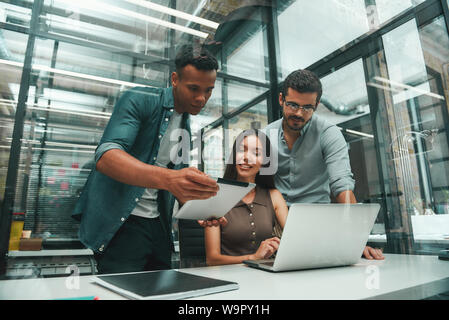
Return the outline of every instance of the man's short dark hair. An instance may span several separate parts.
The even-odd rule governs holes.
[[[299,69],[289,74],[285,80],[283,86],[282,93],[285,100],[286,95],[287,97],[288,87],[300,93],[317,93],[317,98],[316,102],[319,103],[322,93],[322,85],[320,80],[316,74],[311,71]]]
[[[198,70],[210,71],[218,69],[218,63],[215,57],[208,51],[205,48],[197,47],[194,48],[192,45],[185,45],[180,48],[177,54],[175,60],[176,71],[180,77],[181,75],[181,69],[190,64],[194,66]]]

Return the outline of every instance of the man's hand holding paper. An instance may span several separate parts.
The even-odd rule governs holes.
[[[190,200],[207,199],[216,195],[219,189],[216,181],[196,168],[192,167],[171,171],[167,179],[167,190],[173,194],[181,205]]]

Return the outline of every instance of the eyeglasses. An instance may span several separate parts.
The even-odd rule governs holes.
[[[315,111],[315,107],[312,105],[307,105],[301,106],[295,103],[291,102],[287,102],[284,100],[285,105],[295,111],[296,111],[299,109],[304,112],[309,114]]]

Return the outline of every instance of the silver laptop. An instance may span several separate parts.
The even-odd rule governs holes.
[[[380,208],[380,204],[293,204],[290,208],[278,250],[274,259],[266,260],[245,260],[244,263],[252,267],[275,272],[282,271],[307,269],[342,266],[354,264],[359,261],[367,242]]]

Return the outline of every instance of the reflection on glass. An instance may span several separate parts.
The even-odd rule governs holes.
[[[375,147],[374,135],[371,121],[366,84],[362,58],[330,74],[321,79],[323,87],[323,93],[320,104],[315,113],[321,118],[323,118],[343,129],[343,134],[348,144],[350,162],[354,180],[356,181],[354,192],[357,202],[380,202],[381,194],[381,186],[379,178],[379,173],[377,169],[377,155]],[[383,218],[384,212],[380,212],[375,225],[372,231],[373,234],[385,234],[385,230]]]
[[[17,33],[5,30],[0,30],[0,45],[2,49],[0,49],[0,68],[1,72],[0,81],[0,204],[4,197],[7,173],[15,117],[22,73],[22,68],[25,55],[25,48],[27,41],[27,35]],[[31,88],[29,92],[29,97],[33,98],[34,92]],[[23,175],[19,174],[19,179],[23,178]]]
[[[39,34],[35,39],[31,69],[29,89],[25,119],[16,192],[15,206],[26,213],[25,229],[32,231],[32,235],[44,238],[77,239],[78,223],[70,217],[72,209],[90,172],[94,167],[93,155],[116,102],[124,91],[136,86],[168,87],[174,54],[180,44],[200,44],[208,37],[212,37],[218,25],[211,17],[215,18],[226,15],[234,6],[220,10],[220,5],[198,1],[176,0],[176,11],[168,7],[175,2],[165,1],[153,2],[137,0],[96,0],[90,1],[45,0],[40,15]],[[0,34],[1,99],[0,104],[0,178],[1,198],[4,193],[14,116],[20,85],[20,79],[27,42],[27,36],[1,29]],[[31,14],[32,1],[20,1],[22,7],[13,5],[8,1],[0,1],[0,22],[13,29],[14,25],[28,26]],[[221,80],[217,80],[214,93],[205,109],[192,122],[192,131],[196,131],[222,116],[222,91]]]
[[[88,48],[62,42],[37,39],[35,51],[35,58],[33,62],[33,72],[37,74],[53,73],[55,82],[64,82],[70,81],[74,89],[84,90],[86,79],[92,87],[88,90],[96,90],[101,92],[112,86],[119,88],[122,86],[129,88],[139,85],[143,86],[156,87],[165,86],[168,76],[168,66],[164,65],[157,65],[150,71],[143,73],[142,68],[133,67],[134,61],[131,57],[103,51],[98,49]]]
[[[31,9],[26,7],[25,5],[20,5],[14,4],[13,5],[14,1],[0,1],[0,22],[20,26],[29,27],[31,18]],[[33,1],[28,0],[23,2],[28,3],[31,7]]]
[[[377,151],[375,145],[375,136],[369,114],[365,114],[338,125],[344,129],[343,134],[348,144],[349,154],[352,173],[356,182],[354,194],[358,202],[369,203],[378,203],[382,204],[383,197],[381,183],[377,164],[378,158]],[[374,226],[371,232],[373,234],[381,234],[385,235],[385,227],[384,222],[385,208],[381,208]]]
[[[394,113],[397,124],[396,132],[391,145],[393,149],[395,164],[399,167],[403,177],[407,207],[410,213],[422,213],[427,209],[431,209],[433,198],[432,191],[429,185],[428,161],[425,156],[426,138],[427,133],[423,132],[419,112],[419,98],[423,96],[439,100],[444,98],[436,93],[432,93],[428,79],[424,54],[415,20],[413,20],[397,28],[383,37],[387,64],[389,68],[389,79],[378,77],[374,79],[396,90],[393,94]],[[424,199],[418,200],[422,195]]]
[[[169,85],[174,53],[179,46],[188,43],[201,45],[215,39],[217,26],[238,9],[253,1],[207,1],[85,0],[81,1],[45,0],[40,17],[33,53],[32,68],[28,96],[14,207],[26,212],[25,229],[33,231],[32,235],[62,239],[77,239],[78,223],[69,216],[93,165],[93,155],[116,102],[124,91],[134,86],[165,87]],[[340,126],[347,141],[356,184],[355,194],[359,202],[382,202],[383,206],[373,233],[384,233],[382,222],[393,238],[409,240],[414,238],[415,252],[435,252],[436,248],[447,246],[449,207],[449,124],[447,97],[449,41],[444,17],[440,17],[419,28],[415,20],[407,21],[388,33],[382,32],[381,39],[367,39],[369,45],[382,39],[384,50],[353,60],[322,78],[324,93],[317,114]],[[230,119],[222,117],[224,112],[233,112],[268,91],[266,30],[254,19],[253,28],[234,28],[235,33],[216,47],[210,45],[223,63],[220,77],[206,108],[191,120],[192,134],[221,118],[223,125],[205,132],[203,156],[205,173],[221,177],[234,138],[244,129],[265,127],[267,123],[267,106],[265,100]],[[277,1],[280,61],[276,61],[284,77],[294,70],[308,66],[425,0],[359,0]],[[0,200],[3,200],[12,135],[28,35],[7,30],[27,30],[30,24],[32,1],[0,1],[0,135]],[[394,242],[390,252],[412,252],[411,247],[396,247]],[[168,9],[175,4],[177,13],[155,9],[155,3]],[[193,166],[200,150],[196,148],[191,153]],[[261,85],[238,82],[239,77],[254,81]],[[426,241],[433,241],[432,248],[426,247]],[[370,95],[368,108],[367,85]]]
[[[116,54],[63,42],[37,38],[35,43],[31,86],[36,93],[28,99],[23,146],[19,160],[27,173],[26,180],[19,180],[16,194],[22,199],[20,203],[26,210],[25,230],[31,230],[34,236],[70,239],[77,239],[78,224],[70,215],[88,176],[94,165],[93,156],[104,129],[112,113],[114,104],[123,92],[140,84],[146,86],[157,85],[164,88],[168,77],[168,65],[163,65],[146,77],[141,73],[135,72],[139,69],[133,59],[125,55]]]
[[[390,227],[400,234],[413,235],[414,240],[413,249],[417,252],[433,252],[443,245],[449,231],[449,218],[447,209],[449,184],[448,178],[448,145],[449,141],[448,128],[448,106],[445,95],[447,88],[447,73],[444,67],[449,60],[448,39],[444,19],[440,17],[419,29],[413,19],[383,36],[385,52],[385,60],[373,58],[368,65],[373,66],[378,64],[378,69],[369,68],[370,78],[367,85],[378,89],[379,108],[378,129],[383,128],[384,132],[379,132],[385,139],[382,144],[385,149],[382,163],[386,191],[396,195],[387,204],[390,214]]]
[[[213,177],[222,177],[224,173],[225,161],[223,149],[224,144],[223,127],[219,127],[214,129],[207,131],[203,137],[204,141],[203,159],[204,165],[204,172],[209,175]]]
[[[286,3],[290,4],[280,12],[278,16],[279,40],[280,50],[280,65],[284,79],[291,71],[301,68],[305,68],[334,51],[351,41],[369,31],[365,0],[346,0],[336,1],[320,0],[316,1],[298,0]]]
[[[363,61],[360,59],[328,75],[321,79],[323,88],[323,92],[320,103],[316,111],[317,114],[331,122],[337,124],[361,116],[362,114],[369,113],[368,99],[363,66]]]
[[[75,2],[66,0],[59,0],[48,2],[48,12],[41,17],[46,23],[50,32],[101,43],[137,52],[144,48],[146,52],[152,51],[161,56],[164,52],[167,33],[172,30],[178,33],[190,35],[203,40],[209,36],[208,32],[201,31],[186,25],[185,20],[193,17],[176,18],[174,22],[170,17],[174,13],[169,11],[168,3],[164,3],[161,7],[145,1],[128,0],[124,1],[90,0],[83,0]],[[206,27],[207,31],[212,32],[219,26],[215,22],[204,19],[198,22]],[[174,12],[177,16],[182,12],[178,10]]]
[[[385,22],[409,8],[418,5],[426,0],[397,0],[393,1],[385,0],[375,0],[375,6],[377,10],[378,20],[381,24]]]
[[[375,78],[378,82],[382,82],[394,90],[392,103],[394,104],[393,112],[396,126],[392,141],[390,145],[393,151],[393,163],[401,174],[404,191],[406,209],[408,214],[423,213],[423,211],[431,201],[425,160],[422,154],[422,140],[414,135],[414,126],[418,125],[418,119],[416,119],[416,102],[415,97],[419,96],[421,92],[430,92],[425,63],[415,19],[397,28],[383,37],[385,49],[386,60],[389,67],[389,79],[381,77]],[[407,90],[401,90],[402,85],[409,85],[411,89]],[[416,151],[414,145],[415,137],[419,141],[416,145]],[[422,91],[413,90],[417,87]],[[424,178],[420,182],[420,175]],[[424,195],[424,200],[419,196]],[[415,157],[415,153],[420,154]]]
[[[396,89],[401,89],[396,87],[408,85],[415,87],[422,84],[427,78],[426,66],[424,59],[424,55],[417,28],[416,20],[411,20],[390,32],[382,37],[384,45],[387,63],[389,66],[389,79],[379,77],[378,82],[394,87]],[[413,98],[412,96],[403,97],[400,95],[393,95],[396,103]],[[415,96],[420,95],[420,91],[411,89],[409,93]],[[424,90],[429,91],[428,87],[424,86],[419,90]]]
[[[242,44],[227,56],[226,71],[229,75],[230,74],[257,81],[266,82],[266,74],[264,48],[263,33],[261,29],[254,34],[250,36],[248,40]]]
[[[266,88],[254,86],[242,83],[237,83],[233,81],[227,81],[225,85],[226,85],[227,90],[228,112],[231,112],[249,102],[261,94],[267,91]]]
[[[430,192],[433,199],[433,204],[432,209],[438,214],[449,214],[449,136],[448,127],[449,123],[448,110],[448,104],[444,92],[447,88],[448,73],[443,69],[449,60],[449,38],[446,31],[444,18],[440,17],[419,30],[420,39],[423,48],[428,74],[429,91],[434,94],[429,96],[428,94],[421,95],[418,99],[419,110],[418,115],[418,121],[422,122],[414,129],[420,132],[421,140],[424,140],[423,147],[430,173]],[[449,225],[446,225],[446,229],[445,233],[449,232]],[[438,39],[438,41],[430,42],[432,39]]]

